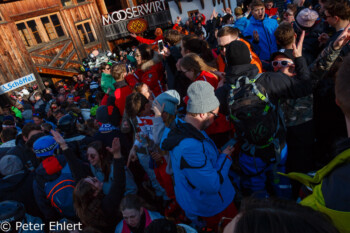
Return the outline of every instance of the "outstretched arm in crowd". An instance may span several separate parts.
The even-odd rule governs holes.
[[[270,95],[274,95],[277,99],[281,98],[288,99],[294,99],[302,97],[309,95],[312,91],[312,87],[310,77],[310,73],[305,59],[302,55],[302,51],[303,43],[305,35],[305,32],[302,32],[300,39],[298,43],[293,45],[293,51],[296,75],[294,77],[290,77],[284,74],[279,72],[273,73],[264,80],[271,87],[271,91]]]
[[[77,158],[72,149],[70,149],[64,139],[57,131],[51,130],[51,133],[56,141],[60,146],[67,161],[73,176],[76,182],[80,181],[79,180],[88,176],[92,176],[91,170],[89,164],[88,164]]]
[[[146,39],[142,37],[138,36],[134,33],[131,33],[130,36],[131,36],[137,40],[142,44],[142,43],[147,44],[152,44],[156,42],[156,40],[148,39]]]
[[[335,61],[339,56],[343,47],[349,43],[350,39],[350,24],[349,24],[338,37],[334,42],[329,44],[321,53],[315,61],[311,64],[310,68],[313,74],[312,77],[317,80],[321,79],[324,75],[326,71],[327,71],[331,68]]]
[[[111,187],[109,192],[103,199],[101,204],[101,208],[105,216],[111,216],[111,220],[118,217],[116,216],[112,217],[114,215],[117,213],[115,210],[119,208],[120,203],[125,191],[125,187],[126,181],[125,173],[124,164],[121,153],[121,148],[119,138],[114,138],[111,149],[110,146],[106,148],[109,152],[113,154],[113,178]]]

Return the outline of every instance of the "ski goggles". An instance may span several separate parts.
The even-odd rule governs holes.
[[[279,67],[288,67],[290,65],[294,64],[293,62],[285,60],[280,60],[282,61],[272,61],[271,63],[274,68]]]

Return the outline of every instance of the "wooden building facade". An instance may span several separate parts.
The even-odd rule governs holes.
[[[82,59],[86,57],[93,49],[107,50],[108,46],[102,25],[100,12],[95,0],[21,0],[0,4],[0,79],[1,85],[29,74],[33,72],[37,80],[40,80],[40,74],[55,77],[70,77],[79,72]]]

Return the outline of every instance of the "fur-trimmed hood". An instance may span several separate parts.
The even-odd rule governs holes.
[[[146,71],[150,69],[153,66],[158,63],[162,61],[162,55],[157,52],[155,52],[153,58],[150,60],[146,62],[141,65],[141,69],[142,71]]]

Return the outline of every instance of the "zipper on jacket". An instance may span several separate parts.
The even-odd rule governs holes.
[[[220,192],[220,190],[218,193],[222,202],[224,202],[223,198]]]

